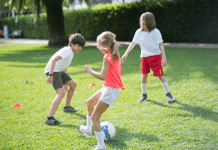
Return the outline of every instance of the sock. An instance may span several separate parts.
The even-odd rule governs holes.
[[[92,120],[90,116],[87,116],[87,124],[86,125],[87,129],[92,131]]]
[[[47,117],[48,120],[53,119],[54,119],[53,116],[51,117]]]
[[[105,147],[104,139],[103,135],[104,137],[104,135],[103,131],[99,131],[101,132],[95,132],[96,137],[98,142],[98,145],[101,147]]]
[[[145,84],[141,83],[142,94],[146,94],[147,92],[147,83]]]
[[[161,84],[163,85],[163,86],[166,94],[170,92],[170,91],[167,81]]]

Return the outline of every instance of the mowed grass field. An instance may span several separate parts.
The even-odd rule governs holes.
[[[144,150],[148,149],[179,150],[195,149],[208,150],[213,150],[218,149],[218,49],[186,48],[173,48],[165,47],[168,65],[164,69],[165,76],[168,81],[172,95],[177,99],[174,103],[167,103],[165,92],[159,79],[155,77],[150,73],[148,79],[148,85],[147,92],[150,100],[144,103],[138,104],[137,102],[141,95],[140,47],[136,47],[130,52],[126,61],[122,64],[123,68],[123,72],[121,77],[126,90],[122,91],[119,97],[111,107],[101,116],[101,121],[109,121],[113,123],[116,128],[116,136],[110,141],[106,141],[107,150]],[[75,113],[63,113],[65,98],[61,102],[57,111],[54,117],[64,123],[58,126],[50,126],[45,124],[44,121],[49,111],[52,101],[56,94],[51,85],[46,84],[46,76],[44,73],[44,69],[49,59],[60,47],[51,47],[43,45],[6,44],[0,43],[0,149],[4,149],[8,150],[13,149],[22,150],[29,149],[76,150],[91,150],[97,143],[93,130],[93,136],[89,139],[84,136],[79,130],[79,126],[86,123],[87,108],[85,102],[89,97],[102,87],[102,81],[95,78],[84,71],[84,66],[88,65],[95,71],[101,71],[103,54],[95,47],[86,45],[80,53],[75,53],[72,63],[68,68],[68,73],[77,84],[77,86],[70,106],[81,109]],[[122,56],[127,47],[120,47],[120,55]],[[23,106],[19,108],[11,107],[18,102]],[[98,86],[89,87],[89,83],[96,83]]]

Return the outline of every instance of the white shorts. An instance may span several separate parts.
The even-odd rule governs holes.
[[[112,87],[107,87],[103,86],[101,90],[100,90],[102,94],[100,98],[101,101],[107,104],[112,105],[113,105],[113,104],[120,94],[120,89],[110,88]]]

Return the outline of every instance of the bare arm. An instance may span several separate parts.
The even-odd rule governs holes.
[[[102,68],[101,73],[96,72],[93,70],[87,65],[86,65],[84,69],[87,73],[89,69],[89,74],[90,74],[96,78],[100,79],[101,80],[105,80],[107,75],[108,70],[110,65],[108,61],[105,59],[104,59]]]
[[[167,65],[167,62],[165,53],[164,44],[162,43],[159,44],[162,54],[162,65],[165,66]]]
[[[55,65],[58,60],[62,59],[62,57],[61,56],[57,56],[52,60],[50,69],[49,74],[53,74],[54,69]],[[47,80],[45,81],[49,84],[53,84],[53,76],[48,76]]]
[[[127,57],[129,52],[133,49],[136,44],[136,43],[131,42],[126,51],[122,57],[122,59],[121,57],[122,61],[126,60]]]

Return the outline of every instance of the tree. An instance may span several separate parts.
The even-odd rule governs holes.
[[[19,14],[23,7],[23,6],[29,2],[33,7],[32,7],[37,14],[38,21],[40,18],[39,19],[40,8],[44,6],[46,10],[47,16],[47,21],[49,33],[49,45],[64,45],[68,44],[68,36],[65,35],[64,22],[64,18],[63,13],[62,4],[64,0],[12,0],[11,5],[11,9],[13,6],[17,7],[18,11]],[[90,0],[84,0],[88,3],[86,4],[90,4],[89,1]],[[75,0],[70,0],[70,2],[73,2]],[[80,0],[81,3],[82,0]]]

